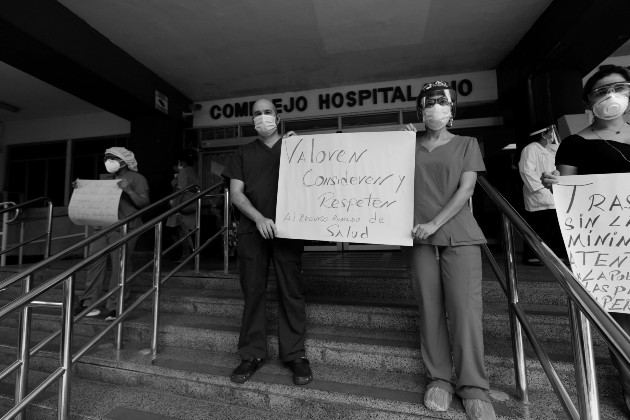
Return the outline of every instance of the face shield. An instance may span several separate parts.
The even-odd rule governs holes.
[[[456,91],[449,86],[448,82],[436,81],[424,85],[417,99],[417,105],[418,113],[421,114],[423,110],[433,107],[436,103],[443,106],[448,105],[451,107],[451,113],[454,119],[456,112],[456,106],[457,100]]]
[[[542,128],[531,133],[530,132],[530,137],[534,137],[538,140],[543,139],[547,140],[547,144],[555,145],[559,144],[559,139],[560,139],[555,123],[550,125]]]

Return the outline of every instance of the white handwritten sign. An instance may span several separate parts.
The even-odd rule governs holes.
[[[558,184],[554,185],[553,191],[557,215],[573,273],[604,309],[610,312],[630,313],[630,174],[604,174],[594,175],[562,176]]]
[[[119,180],[81,180],[77,179],[69,205],[68,210],[69,217],[74,224],[81,225],[99,226],[103,227],[108,226],[118,221],[118,207],[122,191],[118,184]]]
[[[301,136],[292,136],[283,140],[276,214],[276,224],[280,237],[313,240],[398,245],[412,245],[413,207],[416,133],[398,131],[393,132],[332,134]]]

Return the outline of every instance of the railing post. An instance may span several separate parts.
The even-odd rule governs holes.
[[[573,352],[574,350],[576,387],[578,395],[580,418],[588,420],[600,420],[598,393],[594,357],[590,324],[584,316],[575,305],[571,299],[568,299],[569,312],[571,325]]]
[[[30,362],[30,332],[32,313],[32,309],[26,304],[21,310],[19,318],[19,325],[18,352],[17,356],[21,363],[20,368],[16,371],[15,388],[15,405],[19,404],[27,394],[28,380],[28,373]],[[26,294],[31,290],[32,284],[32,276],[28,275],[23,281],[22,286],[22,294]],[[13,418],[16,420],[23,420],[26,415],[22,412]]]
[[[201,242],[201,234],[200,230],[201,218],[201,196],[196,202],[196,222],[195,243],[195,247],[193,251],[199,249]],[[196,271],[200,271],[200,254],[196,254],[194,262]],[[187,246],[188,240],[182,244],[182,246]]]
[[[45,253],[44,257],[45,259],[49,257],[51,253],[52,235],[53,208],[53,204],[51,200],[48,203],[48,210],[47,231],[47,235],[45,249]]]
[[[24,244],[25,230],[25,223],[23,220],[20,224],[19,244],[20,244],[18,251],[18,265],[22,266],[23,260],[23,253],[24,247],[23,242]]]
[[[507,284],[509,304],[509,314],[511,329],[512,347],[514,362],[515,376],[516,394],[519,400],[523,403],[529,403],[526,366],[525,361],[525,355],[523,343],[523,334],[521,324],[514,312],[512,305],[518,304],[518,297],[515,256],[512,227],[511,223],[506,214],[502,213],[502,228],[503,234]]]
[[[67,420],[69,416],[72,364],[72,341],[74,321],[74,287],[75,273],[64,280],[63,285],[62,326],[60,348],[60,364],[64,371],[59,384],[58,407],[58,420]]]
[[[4,212],[2,216],[2,231],[1,246],[0,250],[3,251],[7,248],[8,240],[8,223],[9,221],[8,212]],[[2,267],[6,266],[6,254],[3,253],[0,257],[0,266]],[[3,208],[5,209],[10,205],[7,203],[2,203]]]
[[[125,242],[121,247],[119,253],[119,262],[120,266],[119,275],[119,283],[120,287],[117,305],[117,316],[119,316],[123,313],[126,287],[126,274],[127,266],[126,262],[127,252],[127,246],[128,242]],[[116,326],[115,341],[115,346],[116,350],[120,350],[122,347],[122,335],[123,323],[122,321]],[[121,227],[121,237],[125,237],[128,232],[128,222]]]
[[[225,187],[224,190],[224,227],[225,229],[223,235],[223,247],[224,267],[223,271],[227,274],[229,270],[229,241],[230,217],[230,201],[229,188]]]
[[[153,303],[153,313],[152,338],[151,343],[152,361],[153,365],[157,360],[159,324],[159,306],[160,300],[161,280],[160,282],[161,273],[162,241],[163,221],[160,221],[155,228],[154,268],[153,273],[153,286],[155,289]]]

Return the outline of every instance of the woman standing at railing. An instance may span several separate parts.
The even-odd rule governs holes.
[[[468,205],[468,200],[473,194],[478,172],[486,171],[476,138],[457,136],[446,130],[452,123],[456,107],[455,92],[447,82],[437,81],[424,85],[417,99],[418,118],[425,123],[426,132],[417,137],[415,158],[413,247],[409,248],[410,258],[410,275],[419,306],[421,349],[429,380],[424,399],[425,407],[435,411],[448,411],[454,392],[461,397],[469,419],[491,420],[496,418],[488,393],[489,385],[484,363],[482,312],[482,281],[480,244],[487,242]],[[451,347],[446,319],[447,311],[454,341]],[[415,125],[409,124],[403,129],[416,132]],[[451,377],[453,364],[457,377],[455,384]]]
[[[623,117],[628,111],[630,92],[630,73],[625,67],[609,66],[598,70],[585,84],[582,97],[588,109],[592,111],[594,116],[591,124],[577,134],[569,136],[562,141],[556,155],[555,161],[557,170],[552,173],[543,173],[541,180],[547,188],[558,182],[557,176],[618,173],[630,173],[630,126]],[[611,360],[619,371],[624,401],[627,408],[630,412],[630,373],[623,368],[621,363],[611,352]],[[610,312],[610,314],[625,332],[630,334],[630,314]]]

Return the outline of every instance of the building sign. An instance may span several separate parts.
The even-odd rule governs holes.
[[[345,242],[412,246],[414,179],[415,164],[413,157],[415,152],[416,136],[414,132],[404,131],[393,132],[354,133],[293,136],[283,139],[275,221],[279,237],[337,242]]]
[[[593,175],[561,176],[558,184],[554,185],[553,191],[557,215],[573,273],[585,288],[604,309],[610,312],[630,313],[630,174],[605,174]]]
[[[406,80],[401,81],[366,84],[334,88],[272,94],[204,102],[199,103],[202,107],[200,111],[195,112],[193,126],[211,126],[232,125],[240,123],[252,123],[252,107],[256,100],[264,97],[271,100],[281,118],[299,118],[411,108],[415,107],[416,96],[424,83],[437,79],[449,81],[457,92],[459,103],[468,103],[494,101],[498,99],[495,70]]]
[[[168,97],[164,94],[156,90],[155,91],[155,108],[160,111],[166,114],[168,114]]]

